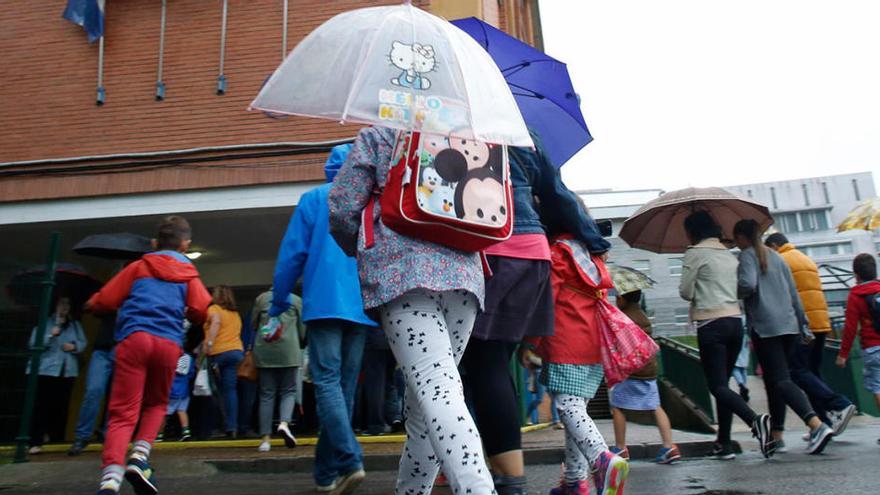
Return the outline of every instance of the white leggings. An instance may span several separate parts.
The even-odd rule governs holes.
[[[492,479],[483,457],[479,433],[466,406],[457,365],[466,347],[478,309],[478,300],[473,294],[462,290],[439,292],[416,289],[381,307],[381,318],[386,337],[406,380],[405,408],[407,439],[400,461],[396,491],[397,495],[427,495],[431,493],[438,469],[441,465],[454,494],[490,495],[496,493]]]
[[[587,412],[588,399],[573,395],[557,393],[551,393],[556,402],[556,407],[561,421],[565,427],[566,445],[564,465],[564,480],[570,484],[580,480],[586,479],[590,471],[590,467],[594,465],[600,455],[609,449],[596,425]]]

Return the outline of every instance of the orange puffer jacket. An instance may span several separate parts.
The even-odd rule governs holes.
[[[795,248],[793,244],[788,243],[779,248],[779,253],[791,269],[812,333],[826,333],[831,331],[831,327],[827,303],[822,289],[822,285],[817,266],[812,259]]]

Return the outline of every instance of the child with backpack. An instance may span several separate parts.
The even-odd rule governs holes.
[[[877,280],[877,268],[874,256],[865,252],[856,256],[853,262],[853,270],[858,284],[850,290],[846,304],[844,333],[836,363],[838,367],[845,367],[856,335],[860,335],[863,360],[864,386],[873,395],[879,409],[880,407],[880,280]]]
[[[172,384],[185,335],[183,322],[185,318],[196,324],[204,322],[211,299],[191,261],[184,255],[191,243],[191,227],[181,216],[168,216],[160,223],[154,243],[155,251],[128,265],[87,302],[86,308],[97,313],[117,311],[115,368],[108,408],[108,423],[103,452],[103,473],[98,495],[114,495],[120,491],[123,476],[131,483],[137,495],[154,495],[158,493],[149,461],[150,450],[165,419]],[[133,448],[126,462],[126,451],[133,438]]]
[[[586,245],[569,235],[560,235],[551,245],[552,272],[551,281],[553,287],[555,311],[554,318],[555,334],[544,337],[526,337],[520,353],[522,364],[527,367],[534,367],[540,362],[542,366],[541,381],[555,400],[560,419],[565,428],[566,444],[563,478],[558,486],[551,490],[551,495],[589,495],[588,474],[592,472],[593,482],[599,495],[622,495],[629,468],[626,459],[612,453],[588,412],[588,403],[595,395],[604,377],[601,352],[602,341],[598,324],[600,300],[606,298],[606,292],[613,284],[602,257],[590,254]]]
[[[654,462],[661,464],[673,464],[682,457],[679,450],[672,440],[672,431],[669,419],[661,405],[657,381],[657,360],[655,355],[648,364],[611,389],[610,404],[612,409],[615,440],[615,446],[610,450],[628,460],[629,454],[626,444],[626,419],[625,410],[652,411],[662,440],[663,445]],[[622,311],[648,335],[651,335],[651,322],[640,307],[642,292],[639,290],[616,295],[617,307]]]

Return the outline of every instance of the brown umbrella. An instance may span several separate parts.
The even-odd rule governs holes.
[[[632,247],[659,253],[680,253],[685,252],[690,243],[684,228],[684,219],[693,212],[702,210],[708,211],[721,226],[723,237],[730,240],[735,223],[744,219],[755,219],[764,230],[772,224],[773,220],[767,207],[761,204],[741,198],[721,188],[711,187],[709,188],[688,188],[667,193],[645,204],[624,223],[619,235],[624,240]]]

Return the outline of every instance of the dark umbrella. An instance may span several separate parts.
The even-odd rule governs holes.
[[[452,24],[464,31],[484,47],[500,69],[509,86],[527,126],[537,132],[543,142],[544,148],[554,166],[560,167],[582,148],[591,142],[592,138],[580,109],[579,99],[574,90],[566,65],[531,46],[476,18],[472,17],[453,21]]]
[[[152,250],[150,238],[130,233],[115,233],[113,234],[101,234],[91,235],[83,239],[73,247],[73,251],[81,255],[118,260],[127,260],[138,259],[144,254]]]
[[[56,299],[61,296],[69,297],[74,307],[81,306],[88,298],[102,287],[102,283],[88,274],[84,268],[70,263],[58,263],[56,266],[54,295]],[[16,303],[21,305],[37,307],[40,301],[43,281],[46,275],[46,267],[42,265],[23,270],[15,275],[6,286],[9,297]]]

